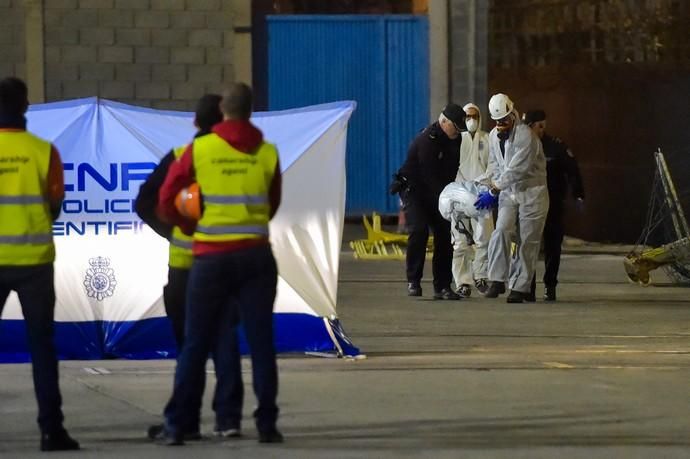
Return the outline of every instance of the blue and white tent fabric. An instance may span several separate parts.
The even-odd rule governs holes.
[[[171,328],[163,308],[162,291],[167,279],[168,244],[140,220],[134,211],[134,201],[141,184],[169,149],[188,143],[195,133],[192,113],[153,110],[92,98],[31,106],[27,116],[29,130],[57,145],[65,166],[66,197],[59,220],[52,226],[57,252],[55,267],[56,302],[56,342],[60,359],[137,358],[157,358],[175,356]],[[345,205],[345,154],[348,121],[355,107],[355,102],[339,102],[286,111],[255,113],[252,120],[264,133],[265,139],[277,145],[283,172],[283,202],[269,229],[280,273],[274,318],[277,351],[281,352],[334,352],[344,355],[358,355],[358,349],[348,340],[336,315],[337,284]],[[0,324],[0,361],[13,362],[29,360],[22,314],[16,295],[11,294],[5,306]]]

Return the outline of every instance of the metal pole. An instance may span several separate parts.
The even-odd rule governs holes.
[[[476,82],[477,51],[476,38],[477,10],[476,0],[471,0],[468,2],[467,47],[468,51],[467,56],[467,65],[468,71],[467,75],[468,85],[468,100],[472,101],[476,101],[477,94],[476,93]]]
[[[45,101],[45,60],[44,47],[45,43],[44,38],[44,0],[27,0],[24,2],[25,10],[25,50],[26,78],[28,89],[30,103],[41,103]]]
[[[662,184],[664,189],[665,199],[670,211],[675,231],[678,239],[690,236],[690,230],[682,208],[679,201],[676,190],[662,152],[659,148],[655,153],[655,157],[660,175]]]
[[[449,87],[450,81],[449,45],[450,37],[449,24],[450,10],[448,6],[448,0],[430,0],[428,7],[429,31],[429,65],[430,101],[429,105],[430,115],[430,120],[435,120],[442,109],[450,100],[450,91]]]

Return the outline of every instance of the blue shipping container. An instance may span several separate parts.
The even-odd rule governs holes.
[[[341,100],[355,100],[358,106],[350,121],[347,151],[347,214],[354,215],[376,211],[383,213],[396,213],[398,209],[397,199],[388,195],[387,190],[392,175],[404,161],[410,141],[428,122],[429,95],[428,20],[426,16],[394,15],[377,16],[364,15],[282,15],[268,17],[269,51],[269,109],[278,110]]]

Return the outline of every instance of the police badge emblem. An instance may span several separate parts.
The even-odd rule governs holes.
[[[99,301],[114,294],[114,290],[117,283],[115,278],[114,271],[110,266],[110,259],[101,256],[89,259],[89,264],[91,267],[87,269],[85,278],[83,282],[86,290],[87,296],[95,298]]]

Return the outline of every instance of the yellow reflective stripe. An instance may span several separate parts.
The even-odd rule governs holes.
[[[190,240],[182,240],[178,238],[172,237],[170,240],[170,244],[178,248],[191,250],[193,246],[193,242],[190,238]]]
[[[43,204],[45,201],[45,197],[38,195],[18,195],[16,196],[0,196],[0,204],[12,205],[16,205]]]
[[[196,231],[200,233],[213,235],[224,234],[247,234],[268,235],[268,225],[224,225],[222,226],[197,226]]]
[[[15,235],[11,236],[5,235],[6,236],[0,235],[0,244],[22,245],[23,244],[48,244],[52,242],[52,234],[24,234],[22,235]]]
[[[209,195],[203,194],[204,204],[240,204],[255,205],[268,204],[268,197],[265,195]]]

